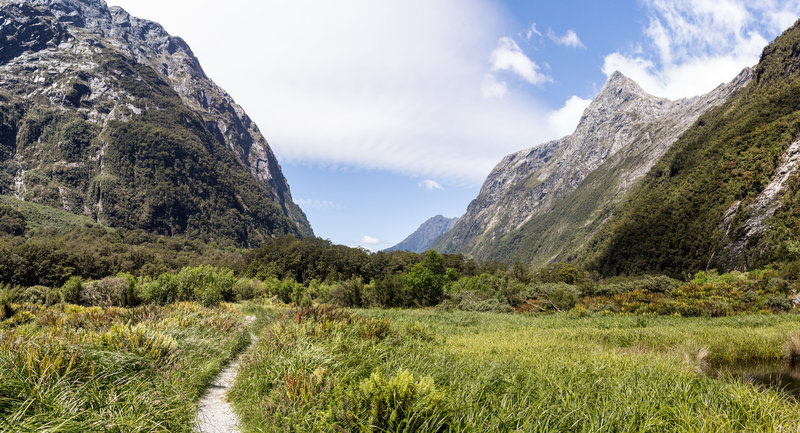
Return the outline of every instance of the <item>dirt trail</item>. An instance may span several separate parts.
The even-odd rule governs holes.
[[[195,421],[195,431],[199,433],[236,433],[240,431],[238,418],[227,398],[227,394],[234,382],[239,370],[241,358],[245,351],[220,372],[220,373],[211,383],[198,404],[198,411]],[[251,332],[251,347],[257,339]],[[255,320],[255,316],[246,316],[249,323]]]

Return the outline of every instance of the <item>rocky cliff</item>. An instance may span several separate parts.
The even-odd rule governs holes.
[[[459,218],[447,218],[441,215],[437,215],[427,220],[416,230],[402,241],[396,245],[386,249],[383,251],[409,251],[418,253],[422,253],[428,250],[433,242],[441,236],[451,230],[457,222]]]
[[[745,270],[771,263],[800,258],[800,140],[800,37],[800,21],[765,48],[749,83],[721,105],[702,115],[667,152],[630,193],[627,202],[589,242],[580,256],[584,263],[604,274],[663,272],[679,275],[700,269]]]
[[[586,110],[573,134],[505,157],[489,175],[479,194],[453,229],[434,243],[433,248],[443,252],[469,254],[479,259],[516,260],[537,264],[568,259],[611,215],[633,185],[646,174],[680,136],[706,111],[723,103],[735,92],[750,81],[752,72],[747,68],[731,82],[720,86],[705,96],[673,101],[648,95],[634,82],[617,71],[610,77],[602,90]]]
[[[266,237],[283,234],[312,235],[311,228],[299,207],[292,201],[290,190],[275,157],[258,128],[230,96],[207,77],[187,44],[155,23],[133,17],[118,7],[109,7],[101,0],[13,0],[0,3],[0,138],[0,192],[84,214],[109,225],[143,229],[168,234],[177,233],[231,239],[240,244],[253,244]]]

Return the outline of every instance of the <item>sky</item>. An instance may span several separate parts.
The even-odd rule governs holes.
[[[229,93],[256,122],[278,158],[295,201],[303,208],[317,236],[342,244],[377,250],[397,244],[431,216],[461,217],[493,167],[506,155],[572,133],[584,109],[617,69],[653,95],[675,99],[702,94],[735,77],[742,69],[756,64],[763,48],[800,17],[800,0],[619,0],[612,2],[593,0],[546,1],[540,0],[230,0],[108,0],[136,16],[161,23],[169,33],[186,39],[208,76]]]

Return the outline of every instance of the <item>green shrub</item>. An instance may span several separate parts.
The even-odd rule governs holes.
[[[581,293],[579,289],[574,285],[562,282],[558,283],[550,283],[536,284],[528,287],[527,292],[527,298],[537,299],[552,307],[558,311],[565,311],[574,308]]]
[[[377,305],[385,308],[404,307],[410,304],[407,294],[403,285],[402,276],[396,274],[392,274],[375,280],[369,289],[368,299],[370,304]]]
[[[166,305],[174,302],[192,300],[191,293],[184,292],[182,287],[176,275],[169,273],[163,273],[154,280],[143,283],[141,289],[141,297],[146,302],[161,305]]]
[[[260,287],[263,283],[259,280],[247,278],[239,278],[234,284],[232,288],[234,299],[237,301],[249,300],[260,296]]]
[[[789,311],[792,307],[792,303],[785,295],[777,294],[770,294],[765,298],[764,303],[768,308],[774,311]]]
[[[83,284],[80,293],[79,299],[82,304],[87,305],[107,307],[114,306],[126,306],[130,289],[130,284],[128,279],[124,277],[108,277],[100,280],[90,281]]]
[[[191,293],[194,300],[205,306],[215,305],[223,301],[230,301],[234,300],[233,287],[236,281],[233,275],[233,271],[229,269],[220,269],[207,265],[201,265],[194,267],[185,267],[177,275],[178,281],[184,293]]]
[[[375,370],[369,378],[365,379],[352,389],[346,391],[336,407],[331,410],[333,424],[347,431],[371,432],[375,431],[390,432],[434,432],[447,430],[450,417],[445,406],[445,394],[436,388],[431,377],[422,377],[418,379],[408,370],[402,369],[389,378],[381,374],[380,370]]]
[[[61,295],[64,302],[69,303],[76,304],[80,302],[80,294],[83,282],[82,278],[78,276],[73,276],[68,279],[61,288]]]
[[[339,306],[346,307],[362,307],[365,305],[364,292],[364,285],[363,280],[359,277],[347,280],[340,283],[332,290],[330,294],[332,303]]]

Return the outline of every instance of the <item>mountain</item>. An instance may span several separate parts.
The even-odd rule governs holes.
[[[677,274],[698,269],[743,270],[775,261],[799,258],[800,250],[800,179],[798,172],[800,156],[800,20],[764,49],[751,82],[723,104],[703,115],[669,150],[629,195],[629,200],[592,239],[581,254],[582,261],[604,274],[636,273],[658,271]]]
[[[383,251],[409,251],[418,253],[422,253],[428,250],[433,242],[438,238],[452,229],[459,219],[457,218],[446,218],[440,214],[427,220],[415,231],[401,242],[396,245],[386,249]]]
[[[276,158],[255,124],[228,94],[207,77],[185,41],[169,35],[159,24],[133,17],[119,7],[109,7],[101,0],[12,0],[0,4],[0,194],[65,209],[110,226],[142,229],[161,234],[181,234],[247,246],[277,235],[308,236],[314,234],[303,212],[292,200],[290,190]]]
[[[639,181],[701,114],[721,104],[751,80],[752,72],[747,68],[731,82],[720,86],[704,96],[673,101],[648,95],[635,82],[618,72],[611,75],[599,94],[585,111],[574,133],[566,137],[506,156],[490,173],[479,194],[453,229],[435,242],[432,247],[441,252],[468,254],[476,258],[506,261],[518,261],[540,265],[574,258],[575,253],[608,219],[624,201],[632,187]]]

